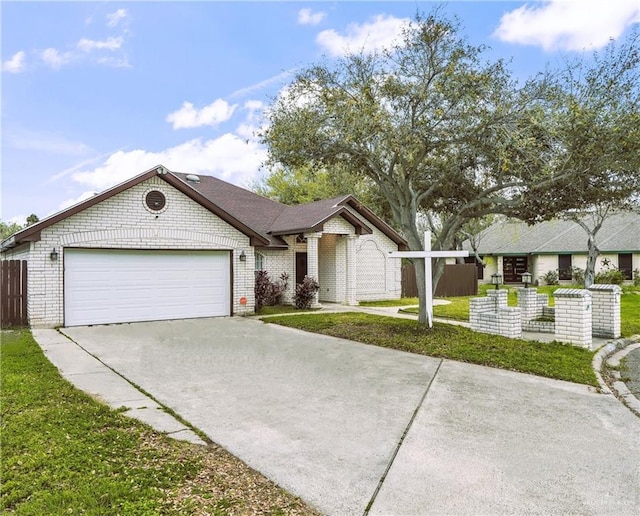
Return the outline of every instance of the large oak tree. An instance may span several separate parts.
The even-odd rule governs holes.
[[[395,226],[403,233],[413,251],[423,247],[418,215],[421,211],[438,215],[440,229],[433,248],[451,248],[464,223],[494,213],[518,216],[530,221],[540,217],[539,210],[545,208],[544,219],[555,209],[548,203],[536,204],[539,194],[548,195],[550,185],[565,184],[578,170],[556,166],[558,147],[548,131],[549,109],[549,83],[545,80],[531,81],[520,87],[514,82],[502,61],[489,62],[484,59],[484,48],[469,45],[461,33],[457,22],[449,20],[437,10],[427,17],[419,16],[405,29],[402,42],[391,49],[370,53],[350,54],[334,63],[312,66],[302,71],[271,105],[269,124],[261,136],[269,151],[269,163],[294,168],[308,166],[327,169],[337,166],[357,177],[365,177],[374,183],[388,204]],[[426,322],[423,263],[419,259],[416,264],[420,303],[419,321]],[[434,266],[434,289],[442,272],[442,264]]]

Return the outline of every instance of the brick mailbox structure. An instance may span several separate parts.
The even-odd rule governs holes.
[[[592,317],[591,294],[588,290],[582,289],[578,289],[562,288],[555,291],[553,295],[555,302],[555,339],[561,342],[566,342],[575,344],[582,347],[591,348],[592,340]]]
[[[620,301],[622,289],[618,285],[600,284],[595,284],[588,287],[592,297],[592,332],[594,337],[613,338],[619,338],[621,335],[621,322]]]

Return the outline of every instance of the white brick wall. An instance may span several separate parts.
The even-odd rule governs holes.
[[[487,293],[487,297],[475,298],[470,298],[470,325],[471,329],[478,332],[494,334],[500,335],[511,338],[518,338],[522,336],[521,315],[521,308],[507,307],[507,296],[508,294],[506,290],[494,290]]]
[[[401,297],[401,260],[388,258],[388,252],[397,250],[397,245],[379,230],[373,227],[373,234],[358,236],[355,243],[357,286],[356,300],[394,299]],[[318,242],[319,255],[318,272],[318,281],[320,285],[319,301],[344,303],[349,301],[349,294],[347,290],[347,236],[354,236],[354,228],[341,217],[335,217],[325,223],[321,237]],[[265,256],[265,267],[272,279],[279,277],[281,273],[286,271],[290,278],[290,289],[285,293],[284,302],[292,303],[295,289],[295,252],[307,252],[307,243],[295,243],[295,236],[284,237],[289,245],[288,250],[267,250],[261,251]],[[357,216],[371,228],[370,223],[351,210],[353,214]]]
[[[398,245],[349,206],[349,211],[372,229],[372,235],[361,235],[356,241],[357,301],[369,300],[396,299],[401,297],[401,259],[389,258],[389,253],[398,250]],[[365,251],[367,247],[371,248],[371,244],[375,244],[376,249],[383,259],[376,260],[378,264],[377,276],[374,276],[368,266],[368,259]]]
[[[593,336],[608,338],[619,338],[621,335],[621,320],[620,303],[621,289],[618,285],[595,284],[588,288],[592,296],[592,328]]]
[[[590,349],[592,342],[592,324],[591,295],[588,290],[580,289],[559,289],[554,292],[555,306],[555,339],[561,342],[566,342],[575,344]]]
[[[234,251],[233,309],[238,312],[242,309],[238,299],[246,296],[248,308],[254,306],[254,252],[249,243],[249,238],[159,178],[154,177],[100,203],[43,230],[39,242],[34,243],[29,260],[29,317],[33,327],[50,327],[63,325],[63,281],[64,249],[69,247],[92,248],[226,250]],[[165,194],[167,201],[166,210],[157,214],[147,210],[144,204],[144,195],[151,188],[158,189]],[[52,248],[56,248],[59,253],[58,261],[53,262],[48,258]],[[238,261],[237,257],[241,250],[245,251],[248,260],[243,263]]]

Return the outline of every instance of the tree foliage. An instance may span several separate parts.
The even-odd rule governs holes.
[[[332,198],[347,194],[353,195],[370,208],[377,212],[381,213],[385,211],[384,201],[377,195],[377,191],[366,177],[355,177],[347,171],[338,166],[327,169],[314,169],[307,165],[295,168],[278,168],[259,182],[255,183],[252,188],[256,193],[288,205],[294,205],[303,204],[319,200]]]
[[[35,214],[30,214],[26,219],[25,224],[20,224],[16,222],[8,222],[0,221],[0,241],[4,240],[12,235],[17,232],[35,223],[39,222],[39,217]]]
[[[0,221],[0,240],[4,240],[23,228],[23,226],[15,222],[8,222]]]
[[[549,218],[578,200],[567,193],[558,205],[550,202],[559,185],[587,184],[584,167],[568,166],[566,143],[559,137],[562,118],[555,120],[550,115],[564,104],[564,91],[552,76],[541,76],[520,86],[514,82],[502,61],[489,62],[484,59],[485,48],[469,45],[461,33],[458,21],[447,19],[438,8],[427,17],[419,16],[405,29],[402,43],[383,51],[348,55],[335,63],[314,65],[300,72],[290,86],[275,101],[270,112],[270,123],[262,134],[262,141],[268,146],[270,163],[295,168],[330,169],[338,166],[356,178],[364,177],[374,183],[387,204],[396,228],[400,230],[413,250],[422,250],[422,235],[419,229],[418,212],[437,214],[440,225],[434,249],[452,248],[460,231],[469,221],[492,214],[514,215],[529,222]],[[419,320],[426,321],[423,263],[415,262],[421,307]],[[434,268],[434,289],[442,272],[442,263]],[[607,174],[600,169],[595,181],[604,181]],[[555,121],[558,135],[550,124]],[[628,172],[620,171],[620,180]]]

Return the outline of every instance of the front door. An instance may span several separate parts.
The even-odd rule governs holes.
[[[504,283],[518,283],[522,282],[522,274],[527,271],[528,265],[528,258],[525,254],[524,256],[503,256],[503,271]]]
[[[303,282],[304,278],[307,274],[307,252],[296,252],[296,284],[300,284]]]

